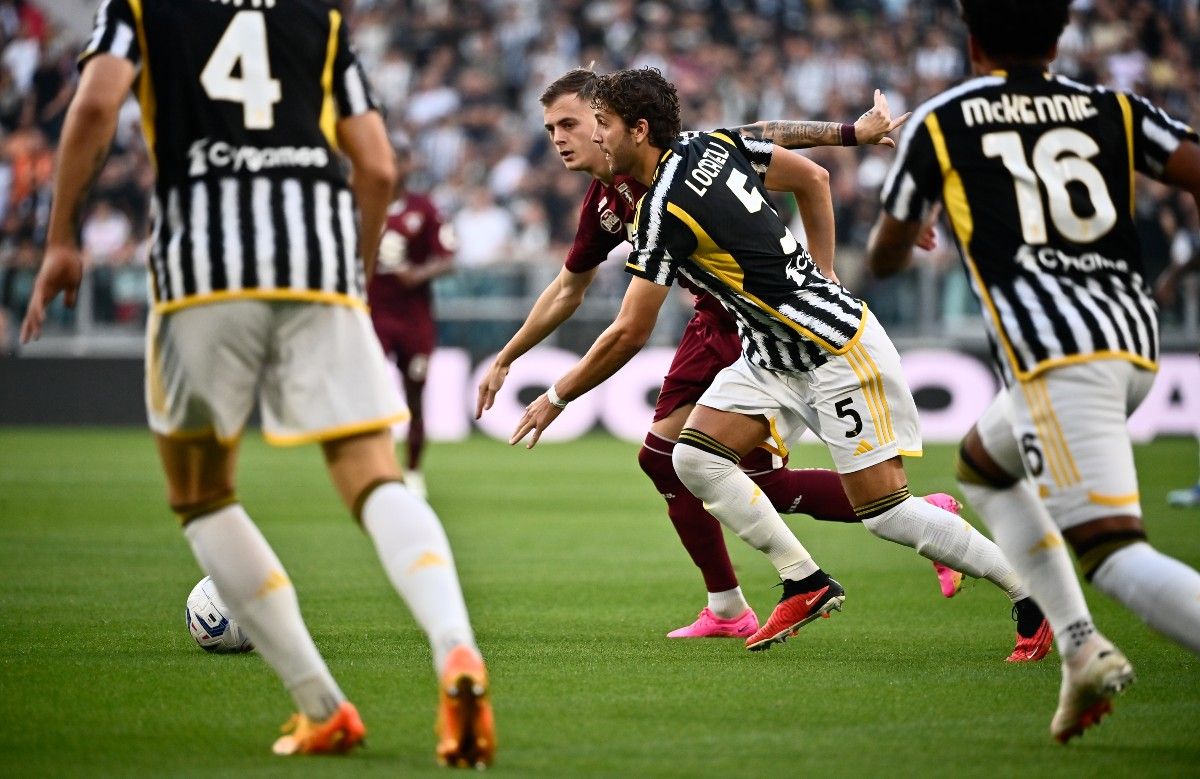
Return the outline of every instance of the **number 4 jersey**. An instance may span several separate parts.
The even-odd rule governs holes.
[[[1008,382],[1025,380],[1052,366],[1094,358],[1120,358],[1153,369],[1158,355],[1157,309],[1147,290],[1139,244],[1133,220],[1135,171],[1160,178],[1167,159],[1184,139],[1198,140],[1194,131],[1137,96],[1084,85],[1036,70],[1003,72],[971,80],[932,99],[916,111],[903,136],[897,159],[882,192],[885,210],[900,221],[922,221],[935,201],[943,200],[976,294],[981,300],[995,356]]]
[[[159,312],[210,300],[240,297],[313,300],[362,306],[363,274],[358,252],[355,208],[336,149],[336,121],[374,109],[369,88],[350,46],[344,19],[332,5],[321,0],[104,0],[98,9],[94,31],[79,61],[82,69],[94,55],[106,54],[128,59],[138,70],[135,92],[141,109],[144,135],[158,175],[153,201],[153,239],[149,259],[152,298]]]

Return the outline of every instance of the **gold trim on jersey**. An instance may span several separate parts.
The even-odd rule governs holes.
[[[158,414],[165,414],[167,409],[167,401],[160,370],[161,366],[161,360],[158,341],[159,319],[156,315],[151,315],[148,319],[147,327],[146,388],[148,401],[152,410]]]
[[[789,450],[783,438],[778,430],[775,417],[769,417],[768,421],[770,437],[775,442],[774,446],[764,443],[759,446],[782,458],[787,458],[789,454]]]
[[[276,435],[263,430],[263,437],[270,444],[276,446],[295,446],[309,443],[330,441],[370,432],[386,429],[392,425],[408,421],[411,417],[411,412],[407,411],[383,418],[333,427],[311,432],[289,435]]]
[[[1135,158],[1132,108],[1126,95],[1117,93],[1116,97],[1122,114],[1128,151],[1129,175],[1129,205],[1131,217],[1135,211]]]
[[[713,132],[709,135],[720,139],[732,146],[736,146],[735,142],[727,135],[723,133],[717,132]]]
[[[331,148],[337,150],[336,128],[337,112],[332,90],[333,76],[333,68],[338,46],[338,33],[341,23],[341,13],[331,9],[329,13],[330,29],[326,52],[326,59],[322,70],[321,83],[323,96],[319,122],[321,130]]]
[[[149,62],[150,59],[143,19],[142,0],[129,0],[129,5],[134,19],[137,38],[140,51],[141,71],[138,77],[138,100],[140,108],[144,135],[149,156],[153,167],[157,172],[156,135],[156,102]]]
[[[862,314],[858,328],[844,346],[837,348],[806,328],[786,317],[778,311],[744,289],[744,273],[731,254],[722,250],[693,217],[676,204],[668,201],[667,210],[690,228],[697,242],[697,247],[692,257],[701,267],[738,293],[775,318],[833,355],[843,355],[858,343],[866,324],[867,310],[866,303],[862,302]]]
[[[234,291],[224,290],[198,295],[193,295],[180,299],[157,303],[153,307],[154,312],[160,314],[168,313],[187,307],[236,300],[291,301],[342,305],[370,312],[367,303],[359,298],[340,293],[334,293],[312,290],[278,289],[247,289]]]
[[[1057,487],[1061,489],[1079,483],[1082,477],[1070,451],[1066,438],[1053,407],[1050,395],[1044,378],[1024,382],[1020,385],[1031,413],[1031,417],[1039,440],[1042,446],[1042,454],[1047,468]]]
[[[874,430],[877,444],[882,446],[889,442],[888,431],[887,412],[885,406],[880,397],[881,383],[877,386],[879,378],[877,371],[871,370],[866,363],[861,352],[861,346],[847,352],[845,357],[852,370],[858,379],[868,410]]]
[[[1111,507],[1120,507],[1135,504],[1139,502],[1140,496],[1138,492],[1121,495],[1105,495],[1088,490],[1087,494],[1088,500],[1093,503]]]

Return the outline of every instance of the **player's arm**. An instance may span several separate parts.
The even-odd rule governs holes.
[[[874,106],[862,115],[852,125],[823,121],[789,120],[765,120],[732,129],[747,137],[769,141],[785,148],[794,149],[821,146],[883,145],[895,147],[895,142],[887,135],[902,126],[912,114],[908,112],[896,119],[892,118],[885,96],[877,88],[874,99]]]
[[[534,447],[545,429],[561,413],[567,402],[583,395],[613,375],[641,350],[651,335],[660,309],[670,288],[635,276],[630,282],[617,318],[599,337],[577,364],[528,406],[509,442],[514,445],[532,431],[533,435],[526,448]],[[561,401],[560,406],[552,403],[551,392]]]
[[[373,276],[380,241],[386,224],[387,210],[397,176],[393,151],[381,115],[373,109],[363,113],[340,119],[336,126],[339,147],[351,164],[350,186],[359,210],[359,234],[365,273],[368,280]]]
[[[491,408],[496,395],[503,385],[514,361],[540,343],[573,315],[583,301],[586,291],[596,276],[598,266],[580,273],[573,272],[564,266],[558,275],[539,296],[527,317],[517,332],[502,349],[482,379],[478,388],[475,418],[480,419],[483,412]]]
[[[819,270],[829,279],[838,280],[833,265],[834,259],[835,231],[833,209],[828,170],[797,153],[776,146],[764,179],[764,185],[770,190],[792,192],[796,200],[800,216],[805,228],[807,248]]]
[[[1168,158],[1163,170],[1162,181],[1191,194],[1197,208],[1200,209],[1200,145],[1190,141],[1182,141]],[[1166,303],[1174,299],[1179,280],[1188,272],[1200,269],[1200,252],[1196,252],[1187,262],[1173,265],[1163,273],[1156,285],[1156,296],[1160,302]]]
[[[43,262],[37,277],[20,334],[23,344],[39,337],[45,318],[45,309],[59,292],[65,292],[66,305],[73,308],[82,275],[82,257],[79,244],[82,214],[90,189],[103,167],[115,130],[120,107],[128,94],[136,74],[135,66],[127,59],[107,54],[98,54],[86,60],[77,91],[66,113],[55,166],[52,204]]]

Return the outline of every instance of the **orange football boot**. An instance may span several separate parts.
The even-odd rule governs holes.
[[[451,651],[447,658],[440,682],[439,705],[436,729],[438,740],[436,751],[439,764],[444,766],[484,768],[494,761],[496,746],[494,717],[489,694],[488,676],[482,657],[475,649],[461,644]]]
[[[275,741],[272,751],[278,755],[345,753],[362,743],[366,733],[366,729],[355,707],[348,701],[343,701],[333,715],[321,722],[315,722],[300,713],[295,714],[281,729],[285,734]]]

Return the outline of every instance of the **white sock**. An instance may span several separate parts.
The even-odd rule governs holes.
[[[390,580],[430,640],[436,671],[440,674],[449,651],[462,644],[477,648],[460,586],[449,543],[440,521],[427,503],[415,496],[399,482],[381,484],[367,498],[361,510],[362,525],[374,543],[377,553]]]
[[[681,442],[674,447],[672,457],[677,474],[686,487],[703,502],[705,508],[724,525],[753,547],[767,555],[783,579],[800,580],[817,571],[818,567],[808,552],[795,536],[757,485],[729,459]]]
[[[1059,530],[1027,480],[1022,479],[1006,490],[960,482],[965,498],[988,527],[996,543],[1025,583],[1054,631],[1059,653],[1064,658],[1072,657],[1093,630],[1091,616],[1067,548]]]
[[[1092,579],[1093,585],[1131,609],[1151,627],[1200,655],[1200,573],[1179,561],[1160,553],[1146,542],[1138,542],[1115,551],[1097,569]]]
[[[877,536],[915,549],[924,557],[940,562],[970,576],[987,579],[1003,590],[1013,602],[1029,596],[1018,577],[997,546],[962,518],[929,503],[923,499],[909,496],[898,505],[881,514],[863,520],[863,524]]]
[[[302,713],[314,720],[327,720],[345,698],[328,669],[304,624],[295,591],[282,565],[257,527],[239,504],[234,504],[193,520],[185,526],[184,532],[202,569],[211,577],[234,618],[246,631],[258,652],[280,677]]]
[[[750,607],[746,600],[740,587],[736,587],[730,590],[714,593],[708,593],[708,608],[718,617],[722,619],[732,619],[738,617]]]

